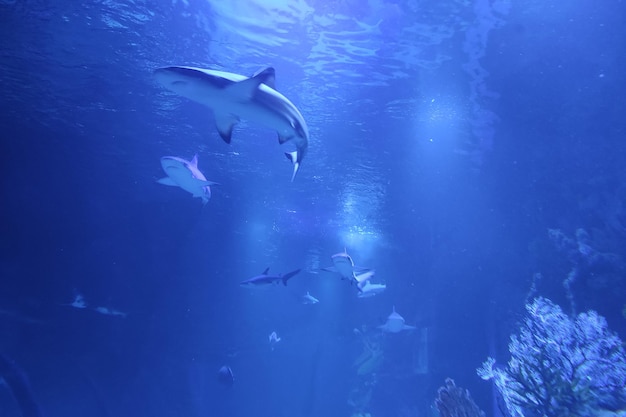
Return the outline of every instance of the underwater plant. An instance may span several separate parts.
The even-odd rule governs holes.
[[[618,410],[626,405],[626,355],[620,338],[608,328],[606,320],[594,311],[583,312],[572,318],[563,313],[560,307],[547,299],[541,297],[526,305],[527,315],[518,334],[511,336],[509,347],[511,358],[505,367],[495,367],[495,359],[489,357],[477,371],[479,376],[486,380],[493,379],[511,417],[566,417],[575,416],[580,417],[597,415],[600,410]]]
[[[439,413],[440,417],[485,417],[485,413],[476,405],[467,389],[456,386],[454,380],[447,378],[444,385],[438,389],[438,395],[435,401],[435,404]]]

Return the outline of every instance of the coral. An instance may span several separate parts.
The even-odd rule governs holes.
[[[605,319],[592,310],[571,318],[562,312],[561,308],[545,298],[538,298],[526,305],[527,315],[518,335],[512,335],[509,347],[511,358],[505,368],[495,368],[495,359],[489,358],[478,371],[479,376],[487,380],[492,378],[503,399],[509,414],[514,417],[532,417],[539,416],[554,417],[589,416],[597,414],[600,409],[616,410],[626,405],[626,355],[620,338],[609,330]]]
[[[448,377],[445,381],[445,385],[438,389],[438,396],[435,403],[441,417],[485,417],[485,413],[475,404],[470,395],[468,390],[456,386],[453,380]]]

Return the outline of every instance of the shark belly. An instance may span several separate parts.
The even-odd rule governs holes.
[[[300,112],[291,101],[274,89],[274,68],[267,68],[250,77],[219,71],[190,67],[174,66],[155,69],[155,77],[163,86],[180,95],[205,106],[213,110],[218,131],[224,141],[230,143],[234,125],[241,120],[249,121],[277,131],[280,144],[293,140],[296,150],[284,153],[293,165],[292,182],[307,151],[309,133],[305,122]]]

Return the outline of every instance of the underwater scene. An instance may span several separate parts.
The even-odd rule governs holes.
[[[0,0],[1,203],[0,208],[0,417],[626,417],[626,1],[494,0]]]

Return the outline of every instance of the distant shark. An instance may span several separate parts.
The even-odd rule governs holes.
[[[157,182],[164,185],[179,187],[193,195],[193,197],[201,198],[204,205],[208,202],[211,196],[210,185],[218,185],[218,183],[207,180],[204,175],[198,168],[198,159],[196,154],[191,161],[187,161],[181,158],[172,156],[165,156],[161,158],[161,164],[167,176],[158,180]]]
[[[95,307],[94,310],[95,311],[101,314],[106,315],[117,316],[122,318],[126,318],[127,314],[123,312],[107,307],[98,306],[100,307]]]
[[[307,292],[303,297],[302,295],[302,300],[303,304],[316,304],[320,301],[318,299],[313,296],[307,291]]]
[[[297,274],[302,270],[298,269],[285,274],[271,275],[268,274],[269,270],[269,267],[264,270],[262,274],[246,280],[240,283],[241,286],[254,287],[258,286],[282,283],[286,286],[288,280]]]
[[[357,289],[361,291],[361,284],[370,279],[374,275],[374,271],[364,268],[355,266],[354,261],[344,248],[344,252],[337,253],[331,257],[333,264],[333,266],[322,268],[323,271],[338,273],[341,277],[341,279],[346,279],[353,283],[357,283]],[[363,272],[357,276],[356,272]]]
[[[251,77],[220,71],[184,66],[171,66],[154,70],[156,80],[168,89],[180,95],[211,108],[214,113],[216,126],[220,135],[225,142],[230,143],[234,125],[242,119],[246,119],[277,131],[280,144],[291,141],[295,144],[296,151],[285,153],[294,166],[291,181],[295,178],[301,163],[307,151],[309,135],[308,128],[302,115],[292,102],[275,90],[275,70],[270,67],[262,69]]]
[[[395,305],[392,312],[388,317],[384,325],[377,326],[377,327],[385,332],[396,333],[400,332],[404,330],[412,330],[417,327],[406,325],[403,317],[398,314],[395,310]]]
[[[368,279],[361,285],[359,285],[360,291],[358,295],[359,298],[366,298],[374,296],[381,293],[386,290],[386,284],[381,284],[371,283]]]
[[[83,309],[87,307],[87,304],[85,300],[83,295],[77,293],[75,296],[74,301],[71,303],[64,303],[60,305],[70,306],[79,309]]]

